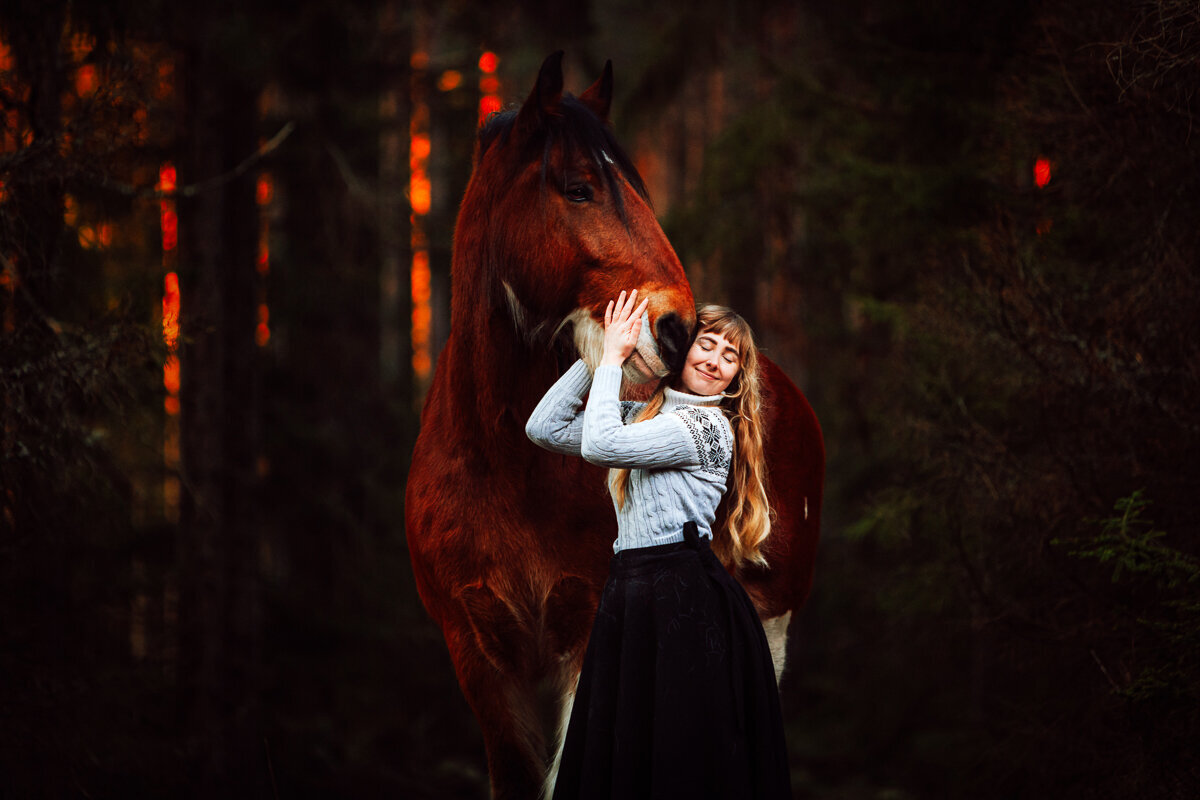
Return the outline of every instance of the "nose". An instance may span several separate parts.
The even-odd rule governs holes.
[[[657,330],[657,337],[663,361],[672,372],[678,372],[682,367],[690,342],[690,331],[677,314],[673,312],[668,312],[658,318],[656,326]]]

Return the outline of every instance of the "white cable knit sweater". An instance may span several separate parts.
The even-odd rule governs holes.
[[[538,445],[558,453],[583,456],[589,462],[603,467],[631,469],[624,508],[617,508],[618,534],[613,551],[683,541],[682,525],[694,520],[701,536],[710,536],[715,511],[725,490],[733,449],[733,436],[730,424],[719,407],[721,396],[702,397],[667,389],[661,413],[643,422],[628,424],[624,421],[634,418],[644,404],[619,401],[621,367],[600,366],[593,377],[583,360],[577,361],[550,389],[535,408],[526,426],[526,434]],[[592,388],[585,411],[581,397]]]

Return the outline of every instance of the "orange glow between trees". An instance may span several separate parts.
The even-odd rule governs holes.
[[[84,65],[77,70],[75,82],[75,89],[77,94],[81,97],[85,97],[93,93],[97,88],[99,83],[96,69],[94,65]]]
[[[410,139],[410,201],[413,212],[419,215],[427,215],[431,207],[432,193],[431,181],[428,177],[427,168],[428,161],[431,151],[431,142],[427,133],[414,131]]]
[[[411,365],[417,382],[424,384],[430,376],[432,363],[430,350],[431,310],[431,279],[428,244],[425,233],[423,217],[429,213],[432,205],[432,185],[428,173],[428,164],[432,149],[429,127],[430,110],[424,95],[424,87],[421,73],[428,65],[428,55],[421,50],[413,54],[411,61],[413,68],[409,155],[409,189],[412,261],[411,270]]]
[[[162,301],[162,317],[164,342],[169,350],[173,352],[177,346],[179,334],[179,322],[180,298],[178,277],[175,272],[169,272],[164,279],[164,293]]]
[[[178,276],[175,272],[168,272],[164,279],[164,292],[162,302],[163,339],[168,351],[168,355],[164,364],[164,373],[163,382],[167,395],[165,402],[165,408],[168,414],[175,415],[179,413],[180,366],[176,352],[179,336],[180,298]]]
[[[430,338],[432,316],[431,303],[431,276],[427,249],[414,252],[411,279],[411,287],[413,308],[411,321],[413,353],[413,368],[415,373],[422,377],[427,377],[431,369]]]
[[[1037,188],[1044,188],[1051,181],[1051,164],[1049,160],[1043,157],[1036,159],[1034,167],[1034,177]]]
[[[270,269],[270,253],[269,249],[270,229],[270,205],[274,198],[274,187],[273,176],[267,172],[262,172],[258,177],[256,185],[256,202],[259,207],[259,234],[256,261],[256,270],[261,277],[258,290],[259,300],[255,333],[255,340],[258,347],[263,348],[269,343],[271,334],[269,326],[269,308],[267,302],[266,278]]]
[[[163,337],[168,353],[164,366],[163,384],[167,394],[164,405],[168,415],[173,416],[179,414],[180,366],[176,353],[179,337],[179,317],[181,305],[178,275],[174,270],[175,256],[178,240],[178,222],[175,210],[175,200],[171,197],[176,189],[176,170],[171,162],[165,162],[160,168],[159,179],[156,189],[160,194],[160,219],[162,239],[163,265],[165,273],[162,306]]]
[[[494,74],[498,66],[499,58],[494,52],[486,51],[480,57],[478,64],[481,74],[479,85],[481,96],[479,104],[479,122],[482,123],[492,113],[499,112],[502,108],[502,102],[499,95],[500,89],[500,81]]]

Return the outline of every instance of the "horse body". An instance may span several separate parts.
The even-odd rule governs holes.
[[[612,68],[577,100],[562,93],[561,53],[543,63],[536,86],[519,113],[502,116],[483,128],[455,233],[451,334],[438,360],[410,470],[406,504],[406,533],[419,595],[445,637],[460,684],[482,727],[494,797],[533,799],[540,791],[557,744],[553,729],[568,709],[617,530],[602,470],[576,458],[545,452],[525,439],[524,424],[539,398],[560,374],[570,348],[597,359],[604,306],[621,290],[635,288],[651,299],[646,336],[626,374],[636,380],[678,364],[687,348],[695,318],[694,303],[683,269],[648,205],[640,178],[607,130]],[[816,543],[824,463],[819,427],[806,401],[777,367],[768,363],[763,374],[768,413],[767,453],[778,522],[766,550],[772,569],[738,573],[779,647],[779,669],[787,621],[808,593]]]

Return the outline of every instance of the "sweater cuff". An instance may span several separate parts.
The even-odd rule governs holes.
[[[596,369],[593,379],[591,391],[593,395],[610,396],[619,400],[623,371],[620,365],[601,365]]]

